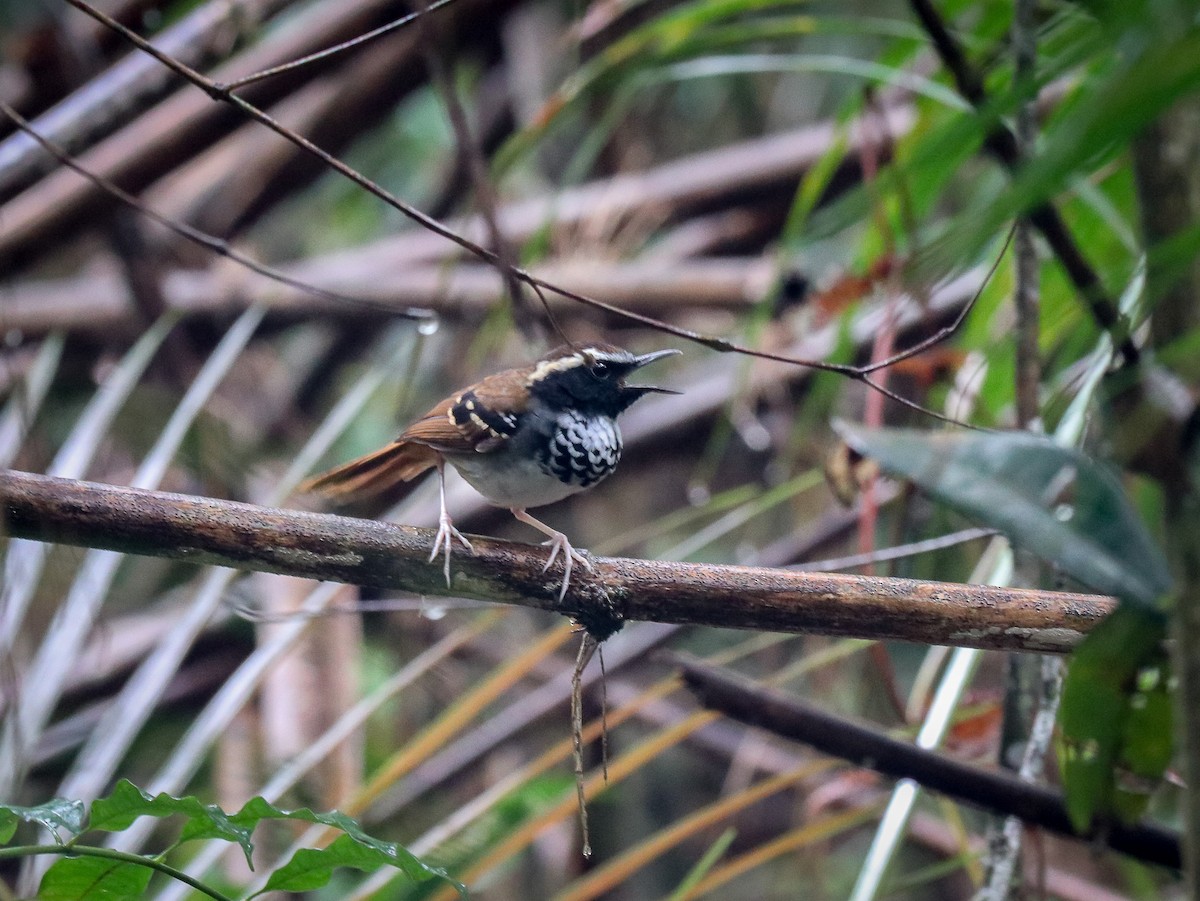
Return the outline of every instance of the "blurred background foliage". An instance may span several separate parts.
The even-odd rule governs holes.
[[[799,357],[865,365],[934,333],[979,295],[955,334],[874,377],[924,410],[975,426],[1050,432],[1108,465],[1188,590],[1189,522],[1200,285],[1200,23],[1192,2],[1024,2],[1028,22],[1014,25],[1014,0],[873,3],[766,0],[458,0],[392,34],[241,92],[396,196],[488,246],[495,222],[507,255],[561,285],[684,328]],[[125,42],[58,0],[0,0],[0,100],[145,203],[305,282],[364,299],[335,302],[269,281],[182,240],[29,146],[8,116],[0,117],[0,464],[40,472],[279,505],[304,473],[373,449],[446,392],[570,338],[686,351],[655,375],[684,394],[647,400],[627,416],[622,471],[600,487],[544,514],[594,553],[825,568],[950,581],[989,578],[980,558],[992,544],[946,495],[880,479],[847,510],[820,475],[837,442],[831,419],[941,431],[947,425],[839,375],[715,352],[611,314],[552,297],[552,327],[531,292],[516,311],[492,269],[173,76],[140,91],[115,90],[114,73],[135,59]],[[345,812],[461,878],[478,898],[842,898],[869,882],[864,866],[890,783],[699,711],[658,649],[687,651],[908,736],[920,727],[948,659],[941,648],[634,624],[607,643],[608,784],[594,740],[585,750],[593,858],[581,857],[567,713],[576,639],[558,616],[457,601],[402,597],[7,540],[2,606],[4,797],[24,803],[103,794],[118,779],[235,808],[251,796]],[[368,31],[410,11],[392,0],[209,2],[98,0],[96,5],[156,41],[202,20],[172,51],[228,81]],[[874,895],[897,899],[968,898],[987,880],[989,817],[941,797],[922,797]],[[944,742],[955,756],[1016,768],[1039,692],[1026,663],[978,653]],[[1166,898],[1181,890],[1178,874],[1042,835],[1024,858],[1025,882],[1056,898]],[[315,898],[426,898],[439,887],[346,870]],[[171,861],[233,891],[256,885],[236,854],[191,846]],[[534,539],[456,482],[450,504],[465,531]],[[1017,218],[1032,222],[1024,284],[1041,300],[1032,315],[1015,313],[1018,253],[1008,235]],[[1013,582],[1077,588],[1076,575],[1017,551]],[[1179,827],[1185,795],[1157,767],[1149,816]],[[422,485],[392,516],[422,526],[437,520],[433,485]],[[311,834],[260,831],[259,872]],[[114,839],[122,848],[165,847],[172,835],[136,827]],[[892,469],[911,475],[944,445],[915,442]],[[595,736],[602,695],[591,669],[584,713]],[[4,882],[28,893],[38,872],[5,865]],[[1127,561],[1132,574],[1159,563],[1148,544]],[[420,325],[394,313],[410,306],[436,313]],[[1022,385],[1036,403],[1033,417],[1017,412]],[[181,896],[156,876],[150,897]]]

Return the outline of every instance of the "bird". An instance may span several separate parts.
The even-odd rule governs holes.
[[[526,510],[556,502],[598,484],[614,472],[622,454],[622,437],[616,417],[649,393],[679,394],[666,388],[626,384],[626,378],[644,365],[681,352],[670,348],[639,355],[605,342],[559,346],[531,364],[498,372],[445,398],[403,430],[391,444],[311,478],[299,490],[320,496],[336,507],[360,507],[394,495],[398,486],[434,469],[438,474],[440,505],[439,525],[429,563],[444,551],[444,574],[449,588],[451,547],[454,540],[473,553],[473,545],[454,525],[446,506],[445,466],[448,462],[491,504],[508,509],[515,518],[548,536],[549,555],[543,573],[562,555],[564,574],[557,600],[566,598],[574,562],[591,571],[591,562],[572,546],[567,536],[530,515]]]

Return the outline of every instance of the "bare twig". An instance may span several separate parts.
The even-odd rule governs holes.
[[[196,92],[183,89],[80,156],[84,165],[136,194],[244,123],[240,117]],[[90,182],[81,182],[71,172],[56,172],[5,204],[5,226],[0,232],[0,269],[22,264],[58,246],[69,235],[95,221],[97,212],[112,207],[110,196]],[[399,0],[344,0],[338,3],[306,4],[286,28],[265,34],[263,40],[218,69],[212,76],[227,80],[295,59],[336,42],[360,34],[396,8]],[[320,74],[325,66],[310,66],[287,76],[263,81],[246,87],[240,95],[263,107],[274,104]],[[455,21],[459,35],[487,28],[479,18],[497,15],[505,3],[461,0],[444,11]]]
[[[1038,394],[1041,382],[1041,371],[1038,342],[1039,334],[1039,264],[1037,251],[1028,221],[1022,218],[1014,227],[1014,237],[1016,277],[1014,304],[1016,315],[1016,408],[1018,425],[1027,430],[1040,422],[1040,407]]]
[[[219,84],[224,91],[233,91],[262,80],[299,69],[317,62],[329,59],[346,51],[360,46],[406,26],[426,15],[454,2],[456,0],[436,0],[423,8],[356,37],[333,46],[292,61]]]
[[[464,161],[474,192],[475,200],[487,231],[490,248],[498,260],[496,268],[501,277],[515,324],[526,340],[544,341],[546,335],[536,311],[523,293],[522,284],[515,275],[515,268],[519,258],[516,249],[501,227],[498,216],[499,196],[491,179],[482,149],[473,132],[453,78],[437,44],[434,25],[427,20],[422,23],[426,63],[433,83],[441,95],[457,142],[459,156]],[[543,293],[538,292],[548,317],[552,316]]]
[[[692,154],[639,171],[630,171],[504,205],[499,212],[505,233],[514,241],[526,241],[552,224],[557,232],[576,229],[600,216],[615,219],[654,216],[658,221],[673,221],[768,198],[789,198],[806,171],[823,159],[831,147],[844,142],[844,157],[839,167],[847,182],[857,178],[856,162],[867,144],[880,138],[859,119],[845,127],[828,120]],[[457,249],[435,235],[411,230],[379,239],[363,247],[341,252],[337,257],[348,264],[382,258],[403,265],[446,261]],[[913,105],[899,104],[887,107],[890,133],[900,138],[912,132],[918,118]],[[486,237],[485,226],[477,217],[448,221],[456,231],[472,236]],[[871,151],[882,158],[884,147]]]
[[[1031,784],[1040,780],[1054,725],[1061,691],[1062,665],[1058,660],[1052,668],[1026,655],[1012,654],[1008,659],[1000,748],[1000,765],[1018,769],[1019,778]],[[1017,421],[1022,430],[1041,431],[1039,392],[1042,377],[1039,356],[1039,262],[1032,223],[1023,216],[1013,226],[1015,277],[1016,355],[1015,392]],[[1006,901],[1014,892],[1019,874],[1024,825],[1018,817],[1007,817],[989,845],[987,881],[978,894],[979,901]],[[1016,0],[1011,33],[1014,52],[1014,79],[1017,85],[1031,83],[1036,76],[1036,0]],[[1017,112],[1016,142],[1019,159],[1028,160],[1036,142],[1036,119],[1031,101],[1023,100]],[[1034,678],[1039,669],[1041,678]]]
[[[245,115],[315,156],[332,169],[397,210],[419,225],[497,267],[506,266],[502,258],[397,197],[332,154],[285,127],[265,112],[242,98],[229,92],[201,73],[161,52],[132,31],[83,0],[66,1],[124,36],[127,40],[203,90],[214,100],[230,103]],[[543,290],[642,325],[701,345],[723,353],[734,353],[837,373],[858,381],[894,400],[933,418],[961,425],[966,425],[906,399],[872,381],[859,367],[813,359],[802,359],[761,350],[723,338],[698,332],[620,308],[537,277],[522,268],[506,267],[510,275],[535,290]],[[912,354],[904,352],[898,358],[905,359]]]
[[[1030,221],[1023,217],[1015,223],[1013,235],[1016,281],[1014,295],[1016,322],[1016,406],[1018,425],[1024,429],[1035,428],[1040,421],[1039,389],[1041,382],[1041,369],[1039,355],[1039,280],[1040,264]],[[1014,9],[1014,21],[1011,29],[1014,48],[1014,79],[1019,84],[1032,83],[1036,75],[1036,5],[1033,0],[1017,0]],[[1025,100],[1017,110],[1015,134],[1019,158],[1024,161],[1031,156],[1036,141],[1037,121],[1033,100]]]
[[[1118,883],[1111,882],[1103,867],[1086,874],[1076,873],[1068,861],[1046,868],[1044,892],[1040,895],[1032,895],[1040,901],[1044,898],[1053,898],[1057,901],[1128,901],[1129,896]],[[965,852],[981,853],[984,849],[983,838],[964,836],[959,826],[931,813],[918,812],[913,815],[909,830],[911,838],[935,853],[948,858],[957,858]]]
[[[323,165],[291,143],[273,135],[265,137],[257,127],[239,129],[191,160],[183,160],[167,182],[142,197],[161,211],[228,240],[246,230],[285,198],[297,194],[326,171]],[[395,112],[397,104],[427,83],[419,55],[420,36],[412,30],[362,48],[335,70],[300,87],[273,107],[283,122],[333,152],[338,154]]]
[[[1089,595],[717,565],[597,558],[594,571],[574,577],[564,603],[558,603],[559,574],[542,570],[546,552],[537,547],[478,538],[475,553],[457,555],[452,588],[447,588],[439,568],[427,565],[434,532],[411,527],[54,478],[9,470],[0,473],[0,501],[9,534],[20,537],[389,588],[440,596],[449,594],[551,610],[572,616],[602,640],[628,619],[898,640],[987,648],[1064,653],[1114,607],[1111,599]]]
[[[950,337],[960,328],[998,269],[1013,239],[1013,233],[1011,229],[1006,240],[976,291],[969,301],[957,314],[952,321],[902,352],[888,356],[881,360],[874,361],[858,370],[864,374],[869,374],[877,370],[892,366],[898,362],[923,353]]]
[[[1008,814],[1064,836],[1101,841],[1116,850],[1142,860],[1176,868],[1181,866],[1179,834],[1155,824],[1128,826],[1110,822],[1097,834],[1080,836],[1072,828],[1062,796],[1047,788],[1027,783],[1006,773],[983,769],[891,737],[874,728],[825,711],[798,698],[759,685],[750,679],[691,659],[681,659],[685,680],[707,706],[735,719],[808,744],[822,751],[896,778],[906,778],[979,807]]]
[[[99,186],[128,206],[184,238],[197,244],[214,253],[227,258],[258,274],[297,290],[330,301],[358,304],[371,307],[374,302],[327,290],[292,277],[277,269],[261,263],[232,248],[227,242],[200,231],[185,223],[168,218],[149,208],[138,199],[111,181],[84,168],[62,149],[34,131],[27,120],[6,103],[0,100],[0,110],[24,132],[29,135],[63,164]],[[388,306],[386,312],[403,318],[427,320],[435,317],[431,310]]]

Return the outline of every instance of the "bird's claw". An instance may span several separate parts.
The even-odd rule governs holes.
[[[574,562],[578,563],[589,571],[593,571],[593,564],[583,551],[575,550],[564,533],[559,532],[542,544],[550,547],[550,554],[542,569],[543,573],[548,571],[558,557],[561,552],[563,556],[564,576],[558,599],[561,604],[564,598],[570,583],[570,578]]]
[[[433,549],[429,558],[429,562],[433,563],[444,546],[444,571],[447,587],[451,586],[450,568],[451,548],[453,539],[457,538],[466,549],[473,552],[473,547],[469,540],[454,526],[450,518],[446,513],[442,513],[439,519],[439,528],[435,538]]]

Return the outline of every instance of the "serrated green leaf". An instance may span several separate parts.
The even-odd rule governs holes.
[[[4,834],[3,841],[7,842],[11,838],[16,826],[16,820],[37,824],[52,833],[59,839],[58,830],[63,830],[73,837],[79,835],[84,830],[85,808],[82,802],[55,798],[41,805],[27,807],[0,803],[0,834]]]
[[[1129,723],[1138,672],[1150,661],[1159,660],[1166,629],[1166,618],[1154,610],[1123,604],[1088,635],[1074,653],[1064,683],[1059,719],[1058,754],[1069,816],[1077,832],[1088,834],[1096,818],[1119,813],[1115,798],[1117,761],[1130,736],[1134,741],[1128,752],[1138,756],[1137,741],[1143,738],[1144,723]]]
[[[290,861],[272,874],[263,891],[277,890],[297,892],[314,890],[327,885],[336,867],[349,867],[370,873],[386,865],[395,865],[395,860],[378,850],[361,844],[344,833],[328,846],[320,849],[299,849]]]
[[[104,858],[90,857],[70,857],[58,860],[47,871],[40,884],[38,895],[39,901],[126,901],[143,898],[153,872],[149,867]]]
[[[251,838],[252,830],[236,824],[218,806],[205,804],[193,796],[178,798],[162,792],[153,797],[126,780],[120,780],[108,797],[95,800],[92,805],[89,828],[112,832],[123,831],[141,816],[165,817],[179,814],[187,818],[180,840],[219,838],[240,845],[249,864],[253,849]]]
[[[934,497],[970,517],[1003,531],[1011,541],[1053,564],[1090,588],[1152,609],[1172,587],[1165,558],[1124,495],[1119,482],[1111,472],[1083,454],[1057,445],[1050,438],[1024,433],[932,432],[898,429],[868,429],[845,423],[835,424],[840,434],[856,451],[877,461],[884,470],[910,479]]]
[[[444,869],[426,864],[401,846],[369,836],[354,819],[338,811],[319,813],[306,808],[287,810],[276,807],[260,797],[255,797],[229,818],[230,822],[251,832],[264,819],[279,819],[328,825],[345,833],[325,849],[303,849],[283,868],[272,875],[269,887],[279,878],[302,879],[304,873],[315,873],[341,866],[362,868],[361,862],[370,861],[373,869],[383,865],[395,866],[416,883],[437,878],[449,882],[465,897],[465,887],[454,881]],[[344,838],[362,850],[348,850]],[[329,854],[334,845],[343,850]],[[285,878],[278,875],[287,870]],[[346,862],[337,862],[341,856]],[[310,850],[316,855],[303,853]]]

